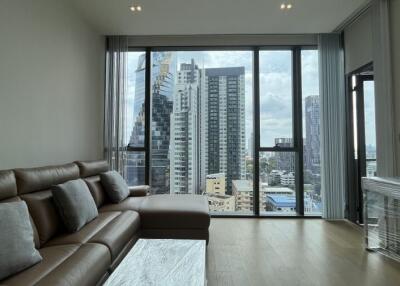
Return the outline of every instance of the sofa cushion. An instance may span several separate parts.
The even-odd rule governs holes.
[[[41,262],[26,270],[20,273],[0,282],[1,285],[90,285],[95,285],[106,272],[111,263],[111,256],[106,246],[99,244],[89,244],[84,245],[74,244],[46,247],[39,250],[43,258]]]
[[[73,233],[64,233],[57,236],[47,242],[44,246],[46,247],[55,245],[83,243],[87,242],[95,235],[114,219],[119,216],[122,212],[104,212],[106,213],[101,213],[93,220],[87,224],[78,231]]]
[[[118,211],[124,211],[128,210],[139,211],[140,207],[141,204],[146,197],[129,197],[117,204],[111,204],[113,203],[103,205],[99,210],[99,212]]]
[[[34,234],[29,215],[27,206],[25,202],[21,201],[20,202],[4,203],[0,204],[0,242],[0,279],[7,277],[25,269],[41,261],[42,259],[34,244]]]
[[[43,278],[57,267],[70,256],[79,249],[80,245],[75,243],[75,245],[69,244],[71,245],[65,245],[49,247],[41,248],[39,251],[43,259],[42,261],[27,269],[21,272],[16,275],[12,276],[5,280],[0,281],[0,285],[33,285]]]
[[[88,243],[83,245],[60,265],[38,282],[35,286],[62,285],[96,285],[106,273],[111,263],[111,258],[108,249],[104,245]]]
[[[62,222],[55,205],[53,199],[51,191],[43,191],[34,193],[20,196],[27,203],[29,211],[31,215],[37,230],[39,238],[40,246],[44,244],[51,238],[64,230]]]
[[[98,208],[100,207],[108,201],[108,198],[101,183],[99,174],[96,176],[88,177],[84,179],[93,197]]]
[[[77,165],[73,163],[68,164],[57,166],[51,166],[36,168],[22,169],[18,169],[14,170],[17,182],[18,192],[20,194],[24,194],[44,190],[50,189],[54,185],[60,184],[70,180],[79,179],[79,169]]]
[[[201,195],[152,195],[154,196],[149,196],[141,203],[139,212],[141,217],[141,224],[143,229],[181,229],[185,228],[192,229],[205,229],[209,227],[210,221],[208,202],[206,197]]]
[[[120,202],[129,196],[129,188],[126,182],[120,174],[116,171],[107,171],[109,172],[102,173],[100,174],[101,182],[102,186],[103,184],[104,189],[111,201],[111,202],[116,203]]]
[[[91,194],[85,182],[81,179],[76,179],[53,187],[52,194],[59,213],[68,231],[73,232],[77,231],[83,227],[86,224],[96,218],[98,214],[97,207]]]
[[[114,219],[102,229],[92,238],[88,242],[100,243],[106,245],[109,249],[111,253],[113,261],[115,259],[125,246],[139,230],[140,226],[140,218],[138,213],[133,211],[126,211]]]
[[[98,175],[101,173],[108,171],[109,167],[107,161],[103,160],[98,160],[100,161],[77,161],[76,163],[79,167],[80,173],[80,177],[83,178]]]
[[[11,198],[17,196],[17,189],[16,180],[14,174],[14,172],[10,170],[5,170],[7,171],[0,171],[0,201],[3,200]]]

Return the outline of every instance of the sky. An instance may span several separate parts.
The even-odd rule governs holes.
[[[292,76],[291,51],[260,51],[260,139],[262,147],[270,147],[274,146],[274,138],[285,137],[292,137]],[[229,67],[245,67],[245,99],[246,121],[246,145],[253,133],[253,55],[252,51],[241,51],[181,51],[177,52],[177,65],[179,68],[180,63],[190,63],[192,57],[200,68]],[[315,50],[307,50],[302,52],[302,82],[303,100],[306,96],[319,94],[318,75],[318,52]],[[127,99],[128,103],[133,105],[135,85],[135,70],[140,52],[130,53],[128,57],[128,94]],[[128,113],[127,120],[127,130],[131,130],[133,122],[133,115]],[[130,135],[130,131],[128,131],[128,138]]]

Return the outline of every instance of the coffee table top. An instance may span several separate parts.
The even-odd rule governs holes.
[[[104,285],[111,286],[135,285],[146,286],[155,285],[178,286],[183,285],[204,286],[206,281],[205,264],[206,244],[204,240],[186,240],[164,239],[139,239],[135,245],[108,279]]]

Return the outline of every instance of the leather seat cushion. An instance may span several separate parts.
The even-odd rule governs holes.
[[[114,204],[112,203],[107,204],[102,206],[99,210],[99,212],[118,211],[127,211],[125,210],[139,211],[140,207],[142,203],[146,198],[147,197],[129,197],[119,203]]]
[[[153,195],[145,198],[142,203],[139,211],[141,218],[141,224],[143,229],[181,229],[185,228],[190,229],[204,229],[209,227],[210,221],[208,202],[205,196],[197,195]]]
[[[101,244],[95,244],[89,243],[83,245],[59,266],[47,275],[36,284],[37,286],[41,285],[45,286],[52,285],[96,285],[102,278],[111,264],[110,252],[108,251],[107,247]]]
[[[100,243],[106,245],[109,249],[111,253],[112,259],[113,261],[133,237],[138,233],[140,226],[140,218],[138,213],[133,211],[126,211],[114,219],[89,240],[89,242]]]
[[[41,262],[5,280],[0,282],[1,285],[22,285],[26,286],[31,285],[95,285],[104,275],[111,264],[111,257],[107,247],[101,244],[93,244],[90,243],[82,245],[75,244],[46,247],[39,250],[43,258]]]
[[[0,282],[0,285],[32,285],[36,283],[43,278],[61,264],[76,251],[80,248],[79,244],[63,245],[50,247],[46,247],[39,250],[40,253],[43,259],[41,262],[21,272],[20,273]]]
[[[107,212],[105,213],[100,213],[98,217],[84,226],[83,228],[78,231],[74,233],[64,233],[52,239],[45,244],[46,248],[48,246],[68,244],[83,243],[87,242],[100,231],[108,224],[121,214],[120,212]]]

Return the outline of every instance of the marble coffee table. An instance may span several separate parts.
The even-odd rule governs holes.
[[[186,240],[164,239],[139,239],[132,249],[122,261],[105,283],[104,285],[111,286],[137,285],[144,286],[156,285],[171,286],[202,286],[206,285],[205,261],[206,261],[206,242],[203,240]]]

